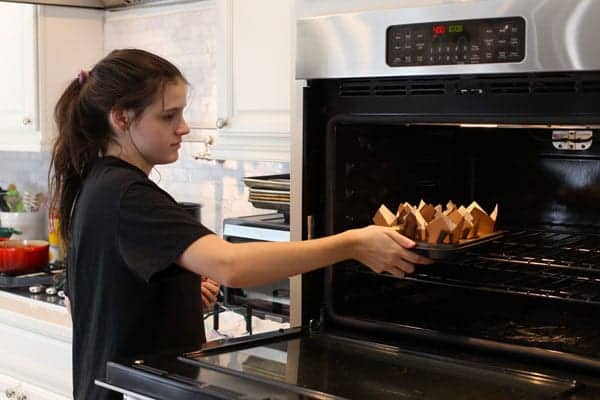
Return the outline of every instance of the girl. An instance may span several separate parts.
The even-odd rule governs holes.
[[[62,235],[68,244],[66,293],[70,300],[73,323],[73,344],[74,398],[80,400],[110,399],[119,397],[95,386],[93,380],[103,377],[106,361],[126,356],[170,350],[199,348],[205,341],[202,313],[201,275],[231,287],[241,287],[262,284],[309,271],[352,257],[378,272],[386,272],[399,277],[414,271],[414,264],[425,264],[431,261],[408,250],[415,243],[391,229],[373,226],[347,231],[333,236],[303,242],[230,244],[218,237],[179,207],[173,198],[147,177],[154,165],[176,162],[183,136],[190,132],[182,115],[186,104],[187,82],[178,69],[166,60],[145,51],[129,49],[113,51],[87,72],[83,71],[68,87],[57,104],[55,113],[59,134],[52,153],[52,200],[59,210]]]

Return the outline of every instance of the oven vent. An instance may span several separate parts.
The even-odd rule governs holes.
[[[558,78],[548,77],[540,77],[542,78],[535,79],[532,83],[532,93],[537,94],[564,93],[572,93],[576,92],[577,86],[576,81],[570,77],[562,77]]]
[[[529,81],[500,80],[502,81],[491,83],[490,88],[490,92],[497,94],[527,94],[530,92],[529,85]]]
[[[600,93],[600,80],[591,80],[589,81],[582,81],[580,87],[582,92],[587,93]]]
[[[443,81],[418,81],[416,82],[412,82],[410,86],[410,95],[442,95],[446,94],[446,88]]]
[[[367,80],[361,80],[359,81],[341,81],[339,87],[339,96],[371,96],[371,81]]]
[[[408,81],[396,80],[391,81],[386,81],[378,82],[374,88],[374,94],[378,96],[396,96],[407,95],[409,90]]]
[[[443,95],[447,93],[445,80],[422,80],[392,79],[390,80],[369,80],[341,81],[339,85],[339,96],[396,96]]]
[[[413,78],[344,80],[338,81],[339,95],[344,97],[349,96],[404,96],[443,95],[488,94],[537,95],[575,93],[600,93],[600,79],[584,79],[574,74],[534,74],[528,75],[522,74],[520,75],[491,75],[475,77],[471,76],[458,77],[422,78]]]

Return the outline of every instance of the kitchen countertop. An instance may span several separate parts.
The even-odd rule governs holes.
[[[41,301],[41,297],[35,298],[33,294],[4,290],[0,290],[0,323],[24,329],[61,340],[70,342],[72,337],[72,326],[71,319],[64,304],[57,304]]]

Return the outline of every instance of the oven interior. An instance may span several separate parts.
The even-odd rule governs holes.
[[[392,210],[405,201],[417,204],[422,199],[433,204],[445,204],[449,200],[466,205],[475,200],[489,211],[499,204],[498,229],[507,231],[500,239],[474,248],[451,259],[420,268],[403,280],[376,273],[351,260],[335,266],[327,273],[326,290],[327,315],[332,322],[377,330],[383,328],[418,334],[435,332],[437,338],[467,337],[570,353],[600,360],[600,246],[598,231],[600,221],[600,150],[594,145],[584,151],[557,149],[553,144],[553,129],[526,126],[502,127],[425,124],[407,124],[401,117],[353,116],[336,118],[327,131],[325,194],[327,230],[333,233],[368,225],[379,206],[384,203]],[[592,141],[599,138],[594,130]]]

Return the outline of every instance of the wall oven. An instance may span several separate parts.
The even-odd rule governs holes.
[[[301,168],[292,168],[292,179],[302,179],[302,238],[319,237],[368,224],[379,205],[424,200],[434,203],[479,201],[485,208],[500,204],[499,226],[506,235],[452,259],[421,268],[404,279],[375,274],[355,261],[348,261],[302,276],[302,327],[284,332],[212,344],[195,351],[108,364],[106,384],[130,388],[165,399],[174,392],[185,398],[291,398],[422,399],[591,399],[600,397],[600,135],[600,43],[595,22],[600,20],[600,2],[588,0],[486,0],[425,7],[334,15],[298,20],[297,76],[307,81],[303,93]]]

